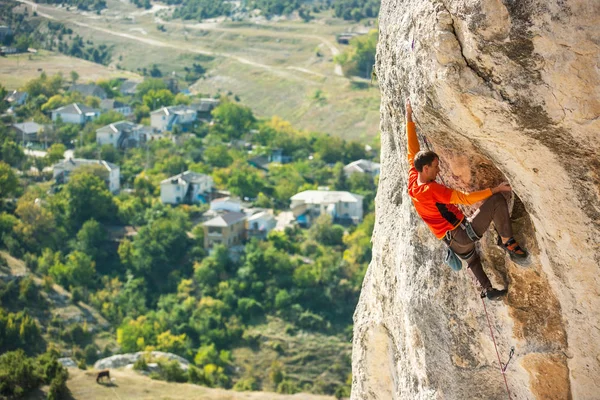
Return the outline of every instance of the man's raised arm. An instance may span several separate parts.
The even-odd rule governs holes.
[[[412,119],[412,109],[409,98],[406,101],[406,127],[408,146],[408,160],[411,167],[415,166],[414,165],[414,159],[415,155],[419,152],[420,148],[417,136],[416,131],[415,125]]]

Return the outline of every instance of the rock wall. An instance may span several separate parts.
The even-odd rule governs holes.
[[[600,399],[600,144],[600,3],[596,0],[382,0],[380,30],[376,71],[382,94],[381,112],[382,168],[376,204],[376,223],[373,239],[373,259],[366,275],[354,320],[352,399],[507,399],[507,392],[478,290],[468,269],[455,273],[443,263],[444,244],[436,240],[416,214],[406,190],[407,173],[404,98],[411,97],[419,134],[426,136],[429,147],[440,155],[443,182],[452,187],[471,192],[509,180],[514,190],[509,200],[516,237],[531,251],[531,264],[525,268],[515,264],[494,244],[495,237],[488,232],[481,242],[484,268],[496,286],[510,288],[506,300],[485,303],[502,362],[506,362],[511,346],[516,352],[505,373],[512,399]],[[464,209],[468,216],[475,208]]]

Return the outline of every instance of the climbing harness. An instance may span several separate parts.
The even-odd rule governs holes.
[[[509,400],[512,399],[506,377],[505,372],[511,359],[514,354],[514,347],[511,347],[511,352],[510,350],[509,358],[506,364],[503,364],[501,360],[493,331],[490,320],[484,300],[485,295],[482,291],[481,300],[483,305],[491,335],[497,356],[500,367],[500,370],[504,380],[505,385]]]

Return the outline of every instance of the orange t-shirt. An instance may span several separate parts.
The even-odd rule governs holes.
[[[410,164],[408,184],[408,191],[417,212],[438,239],[442,239],[447,231],[455,229],[464,218],[464,214],[454,204],[465,204],[470,205],[487,198],[492,195],[491,189],[487,189],[469,194],[463,193],[449,188],[436,182],[431,182],[419,185],[418,178],[418,172],[414,166],[414,157],[420,149],[416,133],[414,122],[408,122],[407,127],[408,149],[408,159]]]

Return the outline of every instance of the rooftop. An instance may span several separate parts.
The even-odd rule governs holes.
[[[43,127],[43,125],[38,124],[32,121],[28,121],[30,122],[18,123],[13,125],[13,127],[24,133],[29,134],[34,134],[40,131]]]
[[[115,169],[119,169],[119,166],[115,164],[102,160],[96,160],[73,158],[69,158],[69,159],[59,162],[52,167],[57,169],[57,167],[69,170],[72,170],[80,166],[87,165],[93,165],[95,164],[103,166],[110,171]]]
[[[137,125],[129,121],[122,120],[122,121],[115,122],[98,129],[96,132],[99,133],[119,133],[125,130],[130,130],[134,128],[138,127],[141,125]]]
[[[160,182],[161,184],[166,183],[171,183],[176,180],[180,179],[188,183],[201,183],[208,178],[211,178],[207,175],[198,173],[191,171],[186,171],[182,173],[166,179]]]
[[[343,168],[347,171],[352,170],[358,172],[372,172],[380,169],[380,164],[369,160],[361,159],[350,163]]]
[[[203,225],[213,227],[225,227],[230,226],[242,220],[246,219],[246,214],[239,212],[229,212],[222,215],[220,215],[205,222]]]
[[[291,201],[303,201],[308,204],[328,204],[340,202],[357,202],[362,200],[363,196],[344,191],[308,190],[299,193],[291,197]]]
[[[83,114],[99,112],[99,110],[89,107],[79,103],[74,103],[52,110],[52,112],[58,112],[68,114],[79,114],[79,115]]]

